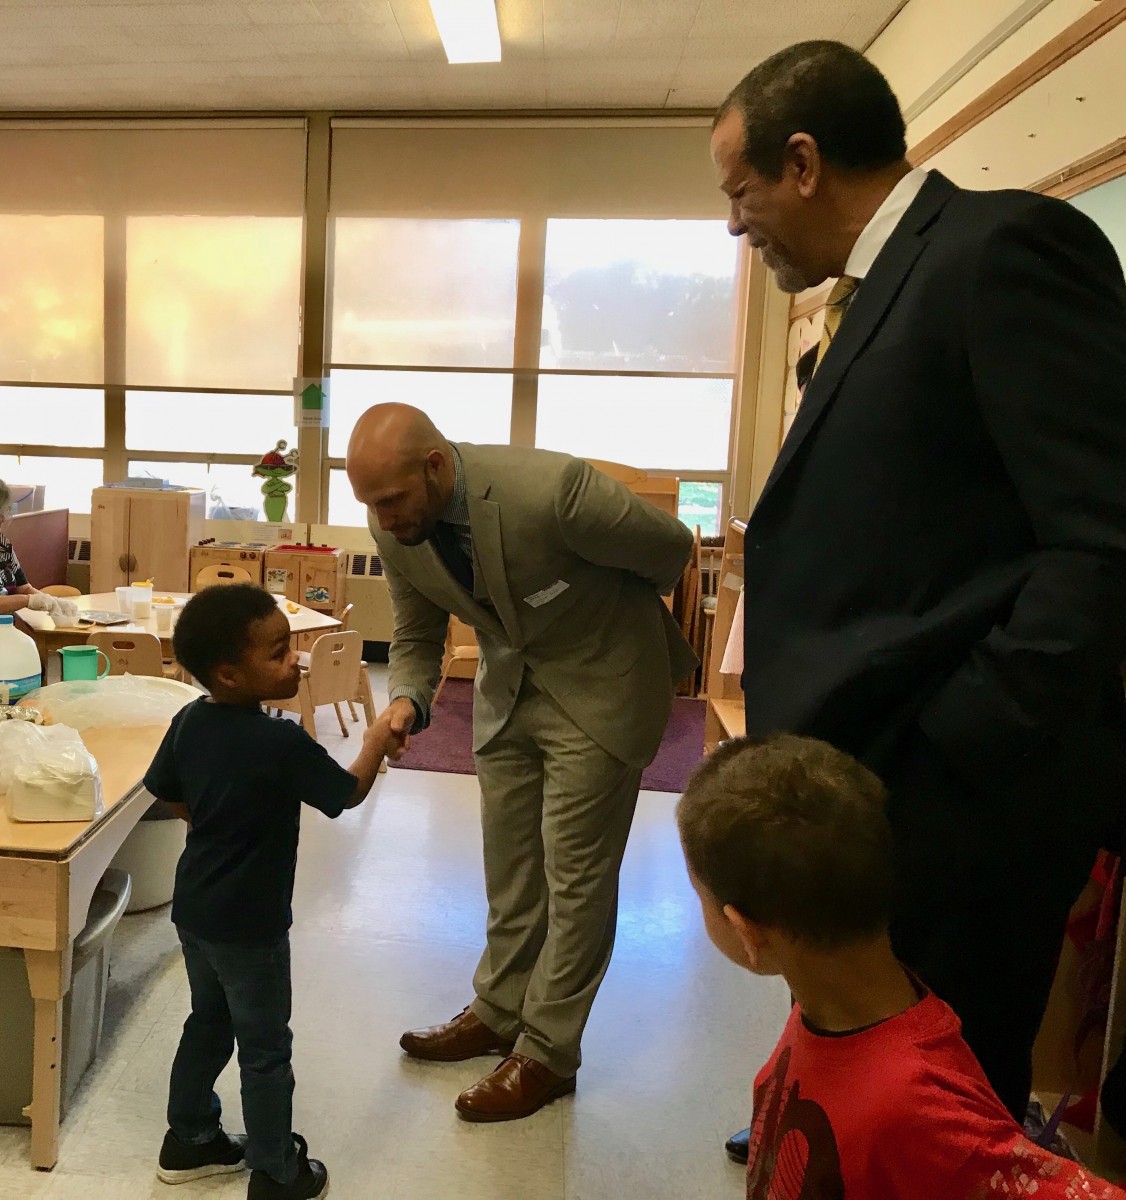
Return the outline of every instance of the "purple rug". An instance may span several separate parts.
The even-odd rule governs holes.
[[[402,761],[390,763],[391,768],[475,775],[471,743],[473,684],[471,680],[452,679],[447,681],[433,710],[431,727],[412,738],[411,748]],[[682,792],[691,772],[703,756],[705,702],[693,699],[675,698],[670,719],[656,757],[643,773],[641,787],[648,790],[674,792]]]

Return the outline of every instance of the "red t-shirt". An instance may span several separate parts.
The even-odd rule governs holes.
[[[988,1200],[1027,1197],[1037,1200],[1126,1200],[1126,1192],[1093,1177],[1077,1164],[1045,1152],[1028,1140],[999,1101],[961,1035],[960,1023],[950,1007],[931,993],[905,1012],[864,1030],[842,1035],[818,1033],[806,1026],[796,1005],[778,1045],[755,1082],[747,1192],[748,1200]]]

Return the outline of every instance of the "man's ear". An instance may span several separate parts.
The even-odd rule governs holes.
[[[732,905],[728,904],[723,907],[723,915],[737,935],[745,950],[751,970],[756,970],[761,966],[765,947],[769,937],[764,928],[741,913]]]
[[[799,193],[803,199],[810,199],[817,192],[822,172],[822,162],[818,145],[813,137],[806,133],[799,132],[792,135],[788,140],[784,153],[783,171],[792,174]]]

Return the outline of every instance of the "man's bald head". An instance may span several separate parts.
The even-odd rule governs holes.
[[[379,526],[405,545],[417,545],[429,538],[452,493],[455,477],[452,448],[425,413],[409,405],[390,403],[370,407],[359,419],[350,438],[345,467],[356,498],[366,505]]]

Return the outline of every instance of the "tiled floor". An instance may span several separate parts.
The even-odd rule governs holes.
[[[783,984],[746,975],[719,958],[706,939],[678,851],[671,794],[643,793],[625,862],[617,949],[587,1030],[577,1094],[520,1123],[473,1127],[458,1120],[452,1106],[456,1094],[490,1068],[491,1060],[445,1065],[419,1064],[401,1055],[397,1037],[408,1027],[449,1018],[470,999],[469,980],[479,952],[485,914],[475,778],[393,770],[380,778],[366,804],[333,822],[308,809],[303,822],[293,936],[296,1127],[329,1166],[333,1200],[733,1200],[743,1194],[742,1173],[723,1158],[722,1139],[746,1118],[749,1080],[778,1035],[787,999]],[[172,1200],[245,1195],[245,1175],[168,1188],[155,1180],[154,1159],[163,1133],[167,1075],[189,1001],[177,944],[165,909],[123,918],[116,935],[102,1050],[64,1124],[59,1164],[52,1173],[34,1173],[27,1164],[27,1130],[0,1127],[0,1200]],[[230,1129],[241,1130],[237,1069],[231,1065],[218,1084]],[[319,725],[323,742],[342,762],[350,762],[359,742],[341,738],[330,708]]]

